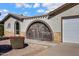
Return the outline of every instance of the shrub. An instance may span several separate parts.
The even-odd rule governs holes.
[[[2,24],[0,24],[0,36],[3,36],[4,34],[4,25]]]
[[[4,40],[9,39],[9,37],[0,36],[0,40]]]

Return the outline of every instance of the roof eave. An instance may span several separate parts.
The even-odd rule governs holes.
[[[10,14],[9,14],[3,18],[0,22],[3,23],[10,17],[12,17],[20,21],[23,21],[23,18],[16,17]]]
[[[79,3],[67,3],[54,10],[48,13],[49,17],[50,18],[55,16],[71,8],[79,4]]]

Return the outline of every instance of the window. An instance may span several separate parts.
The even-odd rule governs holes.
[[[19,34],[19,30],[20,32],[19,28],[20,30],[19,22],[15,22],[15,30],[16,32],[14,33]]]
[[[10,22],[9,24],[8,22],[7,28],[10,28],[11,26]]]

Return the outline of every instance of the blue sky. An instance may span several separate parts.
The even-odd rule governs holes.
[[[57,8],[63,4],[65,3],[0,3],[0,14],[1,12],[0,20],[6,16],[4,15],[7,15],[9,13],[22,14],[26,16],[33,16],[45,14]]]

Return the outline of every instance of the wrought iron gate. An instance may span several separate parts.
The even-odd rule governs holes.
[[[27,38],[30,39],[40,40],[45,41],[52,41],[52,35],[50,30],[45,24],[41,23],[37,22],[39,23],[35,23],[30,26],[27,32]]]

